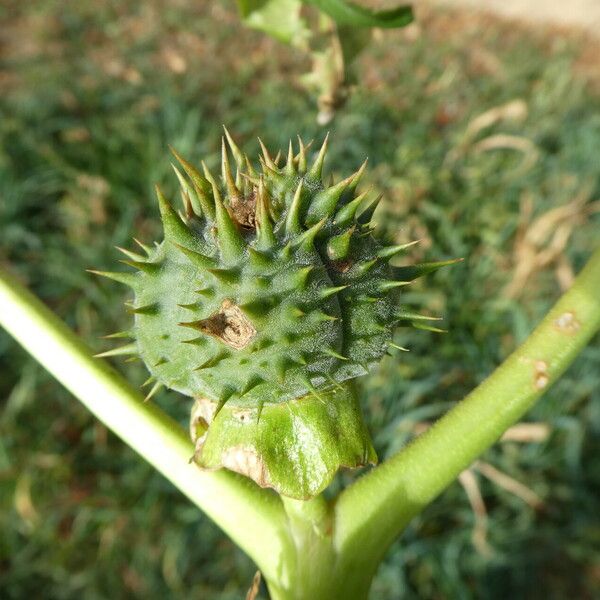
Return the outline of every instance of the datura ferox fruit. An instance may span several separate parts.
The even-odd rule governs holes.
[[[377,461],[357,400],[353,380],[371,370],[393,345],[394,326],[419,322],[424,317],[398,309],[399,289],[414,278],[446,263],[430,263],[405,267],[391,267],[388,261],[410,245],[384,246],[373,237],[370,221],[380,198],[369,201],[366,193],[356,193],[366,165],[338,183],[324,184],[322,173],[327,147],[327,137],[310,165],[307,161],[308,148],[300,141],[296,151],[291,142],[283,167],[262,144],[259,172],[225,130],[220,177],[215,177],[203,163],[202,172],[173,150],[182,170],[174,167],[181,189],[184,210],[179,214],[157,188],[158,201],[164,229],[164,241],[152,248],[140,243],[144,255],[125,250],[128,264],[138,272],[96,272],[131,286],[135,296],[130,308],[134,315],[133,328],[114,337],[130,337],[133,342],[100,355],[138,354],[150,370],[151,397],[162,385],[194,398],[189,428],[195,445],[194,460],[202,468],[215,469],[224,467],[252,478],[255,482],[292,498],[307,499],[324,490],[340,467],[358,467]]]

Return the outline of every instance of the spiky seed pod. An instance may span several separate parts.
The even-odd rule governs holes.
[[[326,138],[312,165],[307,163],[305,146],[300,142],[297,154],[290,143],[286,164],[280,167],[262,143],[261,173],[257,173],[226,131],[219,179],[204,165],[202,172],[174,152],[183,172],[177,169],[185,210],[183,218],[157,188],[165,239],[153,249],[140,244],[146,256],[126,251],[127,264],[137,269],[137,273],[101,273],[129,286],[134,290],[132,342],[105,355],[139,353],[151,373],[151,396],[163,385],[196,399],[191,418],[191,432],[196,445],[195,460],[204,468],[228,467],[294,498],[309,498],[324,489],[340,466],[354,467],[377,461],[362,419],[351,382],[377,364],[390,347],[395,325],[419,320],[421,316],[397,309],[399,289],[413,278],[440,265],[434,264],[411,267],[395,274],[387,261],[407,247],[384,247],[372,236],[370,222],[377,202],[355,192],[365,167],[331,187],[323,184],[322,173],[328,142]],[[233,173],[226,141],[236,166]]]

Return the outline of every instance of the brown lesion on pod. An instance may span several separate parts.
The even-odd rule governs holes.
[[[248,230],[256,230],[255,214],[256,212],[257,196],[256,191],[253,191],[246,196],[236,195],[230,198],[229,211],[231,217],[241,228]]]
[[[225,299],[221,305],[220,309],[205,319],[194,322],[194,328],[221,341],[223,343],[235,349],[239,350],[243,349],[249,345],[256,335],[257,331],[251,322],[238,306],[229,299]]]
[[[347,273],[351,269],[354,264],[353,260],[347,259],[341,259],[343,260],[331,261],[333,269],[341,273]]]

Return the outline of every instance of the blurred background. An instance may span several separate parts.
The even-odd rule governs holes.
[[[588,30],[598,2],[579,21],[539,20],[542,2],[520,2],[519,21],[476,10],[473,2],[417,3],[415,23],[400,31],[377,31],[357,62],[358,87],[330,124],[332,140],[328,169],[337,177],[352,172],[369,155],[368,183],[386,196],[376,215],[382,234],[398,243],[421,238],[410,260],[466,259],[425,279],[404,295],[406,305],[443,316],[446,335],[406,329],[395,340],[411,351],[384,360],[379,370],[361,381],[364,409],[381,458],[393,454],[488,375],[527,335],[600,242],[600,42]],[[173,0],[71,2],[0,2],[0,264],[33,290],[97,352],[111,347],[100,336],[128,327],[123,286],[91,277],[86,268],[113,269],[118,258],[114,245],[131,247],[133,235],[147,243],[161,236],[152,187],[157,181],[172,194],[176,188],[167,143],[192,159],[217,164],[222,122],[250,155],[257,155],[257,134],[271,147],[285,147],[290,136],[321,141],[326,130],[317,124],[315,99],[297,81],[307,68],[305,56],[241,24],[233,1]],[[0,597],[8,599],[240,599],[248,591],[255,567],[211,522],[94,418],[4,333],[0,331]],[[393,546],[374,583],[373,599],[594,598],[600,582],[600,346],[597,338],[528,416],[421,515]],[[184,423],[190,400],[168,391],[154,400]],[[113,362],[137,386],[147,378],[142,363]],[[348,483],[355,475],[343,472],[332,488]]]

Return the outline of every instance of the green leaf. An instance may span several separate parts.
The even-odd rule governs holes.
[[[301,0],[237,0],[238,9],[243,20],[249,27],[263,31],[282,42],[300,46],[309,35],[309,31],[304,20],[300,18]]]
[[[345,25],[359,27],[369,27],[392,28],[403,27],[412,22],[413,18],[412,7],[404,4],[392,9],[378,11],[369,9],[345,0],[303,0],[304,2],[315,6],[331,17],[339,25]]]
[[[338,37],[339,39],[345,66],[348,67],[356,57],[368,44],[371,39],[371,33],[368,29],[345,26],[338,26]]]
[[[238,10],[239,8],[240,15],[244,18],[248,17],[252,12],[259,10],[266,4],[267,4],[268,0],[237,0]]]

